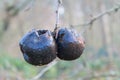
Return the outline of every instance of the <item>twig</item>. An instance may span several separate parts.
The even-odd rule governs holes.
[[[83,33],[89,28],[90,28],[93,23],[94,22],[102,17],[107,14],[109,14],[113,12],[117,12],[120,8],[120,4],[118,4],[118,5],[112,8],[101,13],[96,16],[95,16],[89,21],[83,24],[75,25],[74,26],[74,27],[81,26],[86,26],[84,29],[84,31],[83,29],[81,33]]]
[[[20,11],[24,9],[25,9],[25,7],[29,5],[30,3],[32,8],[33,5],[35,0],[24,0],[23,3],[22,1],[20,5],[16,5],[16,8]]]
[[[55,30],[58,26],[59,22],[59,15],[60,17],[59,9],[62,4],[62,2],[63,1],[59,0],[58,1],[56,12],[56,19]]]
[[[62,6],[62,0],[58,0],[57,3],[56,16],[56,21],[54,31],[54,35],[55,33],[54,37],[56,38],[58,33],[58,28],[59,22],[60,18],[59,20],[60,15],[60,11],[59,13],[60,9],[59,11],[60,7]]]
[[[31,1],[27,7],[24,11],[28,11],[34,6],[35,0],[31,0]]]
[[[47,65],[48,66],[41,71],[40,72],[40,73],[30,80],[37,80],[41,78],[45,73],[46,72],[55,65],[56,65],[58,61],[56,60],[54,61]]]

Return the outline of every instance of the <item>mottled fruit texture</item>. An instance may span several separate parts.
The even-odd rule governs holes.
[[[38,66],[43,65],[44,65],[49,63],[53,61],[56,57],[56,51],[57,53],[56,49],[56,45],[53,37],[52,36],[51,32],[47,30],[39,30],[35,32],[35,31],[28,32],[21,40],[19,44],[20,46],[20,48],[23,54],[25,60],[29,63],[33,65],[37,65],[35,66],[40,65]]]
[[[60,30],[59,28],[58,35],[56,41],[58,49],[58,51],[57,55],[60,59],[65,60],[69,60],[67,61],[71,60],[74,60],[80,57],[80,56],[83,52],[85,45],[84,41],[81,35],[78,34],[75,30],[66,28],[61,28]]]

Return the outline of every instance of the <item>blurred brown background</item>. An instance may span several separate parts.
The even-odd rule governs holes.
[[[53,30],[55,25],[55,13],[57,0],[0,0],[0,80],[24,80],[33,78],[36,75],[46,66],[39,67],[35,67],[30,65],[24,61],[22,54],[19,48],[19,41],[24,34],[29,31],[33,29],[46,29]],[[120,47],[120,36],[119,38],[120,30],[120,11],[116,11],[106,15],[105,15],[92,23],[91,28],[87,28],[87,29],[83,36],[85,38],[86,42],[86,47],[84,52],[80,58],[74,61],[69,62],[65,61],[60,61],[43,75],[41,78],[43,80],[120,80]],[[62,26],[66,26],[73,25],[73,26],[79,33],[87,26],[80,26],[80,24],[83,24],[91,20],[91,18],[105,11],[110,9],[119,4],[120,4],[120,0],[63,0],[63,4],[65,13],[60,16],[60,25]]]

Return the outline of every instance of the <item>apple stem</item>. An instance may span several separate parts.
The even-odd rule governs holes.
[[[38,38],[40,37],[36,29],[32,29],[32,31],[34,31]]]

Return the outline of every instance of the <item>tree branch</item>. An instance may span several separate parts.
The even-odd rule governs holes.
[[[30,80],[37,80],[41,78],[45,73],[46,72],[55,65],[56,65],[58,61],[56,60],[54,61],[49,64],[42,70],[41,70],[39,74],[38,74],[33,78]]]
[[[60,8],[62,5],[62,0],[57,0],[57,4],[56,15],[56,21],[54,31],[54,37],[57,38],[58,30],[59,21],[60,19],[59,20],[60,14]]]
[[[54,31],[56,31],[58,27],[60,14],[59,10],[62,4],[62,0],[58,0],[57,3],[56,16],[56,20],[55,27]]]
[[[82,26],[86,26],[86,28],[84,28],[84,30],[80,33],[84,33],[87,29],[91,27],[91,26],[94,22],[102,17],[107,14],[109,14],[113,12],[117,12],[120,8],[120,4],[116,6],[115,6],[112,8],[101,13],[96,16],[95,16],[89,21],[83,24],[76,25],[72,25],[75,27]]]
[[[56,12],[56,19],[55,30],[58,26],[59,22],[59,15],[60,17],[59,9],[61,6],[62,5],[62,1],[60,0],[58,0],[58,2]]]

